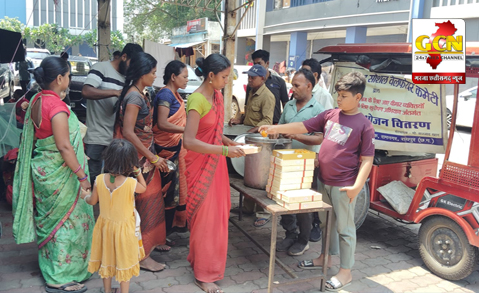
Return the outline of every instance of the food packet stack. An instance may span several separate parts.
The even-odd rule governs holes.
[[[306,189],[310,189],[313,181],[314,173],[314,161],[316,153],[308,150],[300,149],[288,149],[284,150],[274,150],[272,156],[268,181],[266,187],[267,194],[270,199],[278,195],[278,192],[283,191]]]
[[[285,208],[292,210],[297,210],[315,208],[322,207],[323,202],[321,194],[313,190],[309,189],[301,189],[299,190],[280,191],[273,198],[277,203]]]

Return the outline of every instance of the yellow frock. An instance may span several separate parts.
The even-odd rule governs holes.
[[[101,174],[96,179],[96,186],[99,198],[100,208],[100,214],[93,231],[92,245],[88,271],[92,273],[97,271],[102,278],[108,278],[115,277],[118,282],[128,281],[134,276],[139,276],[139,261],[145,257],[145,253],[141,241],[141,235],[137,221],[137,215],[135,209],[135,203],[134,192],[136,188],[137,180],[128,176],[124,183],[111,192],[106,185],[105,180],[105,174]]]

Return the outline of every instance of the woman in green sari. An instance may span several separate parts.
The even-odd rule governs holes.
[[[87,271],[94,221],[92,206],[87,204],[79,197],[81,189],[90,190],[91,188],[88,178],[87,161],[84,152],[78,119],[62,100],[65,96],[70,80],[70,71],[67,62],[57,57],[48,57],[43,60],[39,67],[34,70],[35,79],[42,89],[32,100],[27,111],[14,179],[13,200],[13,212],[14,216],[13,231],[17,244],[28,243],[36,240],[39,248],[39,265],[46,283],[46,292],[84,292],[88,289],[81,282],[89,278],[91,274]]]

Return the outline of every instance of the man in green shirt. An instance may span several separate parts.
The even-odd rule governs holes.
[[[241,124],[252,126],[254,127],[247,132],[253,133],[257,132],[259,126],[266,125],[271,125],[273,122],[275,103],[275,98],[271,91],[267,88],[265,84],[267,72],[265,68],[260,65],[254,65],[246,72],[248,75],[248,87],[251,88],[246,99],[245,112],[239,119],[235,118],[232,118],[229,123],[230,125]]]
[[[310,70],[304,69],[300,69],[295,74],[292,81],[293,99],[286,104],[280,119],[279,124],[285,124],[295,122],[302,122],[316,116],[324,110],[323,106],[316,101],[313,97],[312,90],[316,82],[313,74]],[[304,214],[286,215],[281,216],[281,225],[286,231],[286,237],[277,246],[277,251],[287,251],[289,255],[302,255],[309,247],[309,243],[313,218],[311,213]],[[319,152],[319,145],[322,141],[322,134],[298,134],[294,135],[283,135],[292,139],[292,149],[307,149],[315,152]],[[297,231],[299,226],[299,234]]]

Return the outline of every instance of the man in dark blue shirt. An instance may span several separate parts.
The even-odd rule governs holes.
[[[277,124],[279,121],[281,116],[282,110],[281,110],[289,100],[286,84],[284,80],[280,77],[271,73],[269,69],[269,60],[270,52],[263,50],[256,50],[252,55],[253,63],[258,64],[264,67],[267,71],[265,86],[272,92],[275,97],[275,107],[274,111],[273,124]],[[247,105],[250,88],[247,86],[246,93],[245,105]]]

